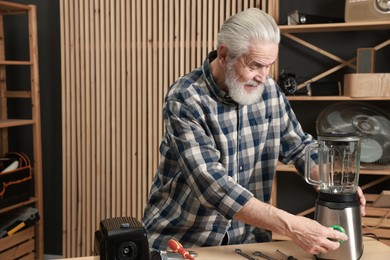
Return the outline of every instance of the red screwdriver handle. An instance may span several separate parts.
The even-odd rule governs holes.
[[[168,245],[169,247],[173,252],[181,254],[185,259],[195,260],[185,248],[177,241],[173,239],[171,239],[168,241]]]

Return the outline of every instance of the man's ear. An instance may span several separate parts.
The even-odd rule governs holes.
[[[221,44],[218,50],[218,61],[220,64],[220,65],[225,67],[227,63],[228,48],[225,46],[227,45]]]

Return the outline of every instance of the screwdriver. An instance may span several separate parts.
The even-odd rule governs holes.
[[[191,260],[195,260],[190,254],[181,244],[181,243],[173,239],[171,239],[168,241],[168,245],[173,252],[180,253],[183,257],[183,258]]]
[[[293,255],[288,256],[279,250],[277,248],[276,252],[283,256],[286,260],[296,260],[298,259],[292,256]]]

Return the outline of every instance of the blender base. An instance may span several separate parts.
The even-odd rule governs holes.
[[[362,228],[360,210],[360,206],[357,193],[347,194],[332,194],[320,192],[320,195],[316,203],[315,218],[319,223],[325,226],[330,227],[334,225],[338,225],[344,228],[345,232],[348,236],[348,240],[342,242],[337,250],[331,251],[325,254],[321,253],[315,257],[318,259],[332,259],[355,260],[360,259],[363,253]]]
[[[314,255],[317,260],[343,260],[348,258],[322,258],[317,255]],[[361,254],[355,259],[357,260],[361,259],[361,258],[363,254],[364,248],[363,246]]]

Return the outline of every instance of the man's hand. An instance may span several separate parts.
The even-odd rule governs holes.
[[[288,220],[286,220],[286,225],[288,225],[288,229],[286,235],[290,237],[294,243],[295,243],[306,251],[312,254],[326,253],[331,250],[336,250],[340,245],[339,241],[348,239],[347,235],[338,231],[337,231],[332,228],[323,226],[317,222],[308,218],[299,216],[290,216]]]
[[[282,235],[286,235],[292,239],[294,243],[301,247],[306,251],[313,254],[325,253],[331,250],[337,249],[340,245],[338,241],[348,239],[347,235],[335,230],[332,228],[323,226],[317,222],[308,218],[294,215],[253,198],[251,198],[241,209],[235,216],[235,219],[241,221],[250,225],[276,232]]]
[[[365,216],[365,211],[366,199],[361,188],[359,187],[357,188],[357,192],[359,199],[361,212],[361,216]]]

